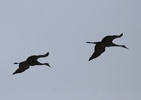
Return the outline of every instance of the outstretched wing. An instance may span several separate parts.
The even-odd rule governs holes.
[[[95,46],[95,51],[89,59],[89,61],[90,61],[95,58],[96,58],[102,54],[105,50],[105,46],[101,43],[97,44]]]
[[[36,59],[43,57],[47,57],[49,54],[49,52],[43,55],[35,55],[28,57],[26,61],[29,62],[33,62],[38,60]]]
[[[23,72],[29,68],[29,66],[26,62],[22,62],[19,64],[19,68],[13,73],[13,75],[19,73]]]
[[[113,35],[104,37],[102,40],[103,43],[112,43],[112,42],[115,38],[119,38],[123,36],[123,33],[119,35]]]

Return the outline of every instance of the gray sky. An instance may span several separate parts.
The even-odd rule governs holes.
[[[3,100],[141,100],[141,79],[140,81],[141,71],[140,53],[141,49],[140,45],[141,29],[141,20],[140,22],[141,14],[140,10],[141,8],[141,0],[0,0],[0,42],[1,54],[0,58],[1,60],[0,67],[1,65],[0,76],[0,99]],[[107,35],[116,35],[124,33],[123,37],[114,41],[119,44],[124,44],[130,49],[128,50],[121,48],[107,48],[105,52],[99,57],[89,62],[88,60],[93,52],[94,45],[86,44],[86,41],[98,41]],[[12,74],[18,67],[18,65],[13,65],[14,62],[20,62],[25,60],[28,56],[36,54],[44,54],[49,51],[50,53],[49,57],[40,59],[41,62],[48,62],[53,68],[51,69],[45,66],[40,67],[40,66],[33,67],[21,74],[13,75]]]

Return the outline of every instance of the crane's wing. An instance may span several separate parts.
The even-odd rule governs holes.
[[[100,44],[96,44],[95,47],[95,51],[91,56],[89,59],[89,61],[90,61],[95,58],[96,58],[102,54],[105,50],[105,46],[101,43]]]
[[[26,61],[30,61],[29,62],[35,61],[39,58],[43,57],[47,57],[49,54],[49,52],[45,53],[47,54],[41,55],[33,55],[29,57],[28,57]]]
[[[23,72],[29,68],[29,66],[26,62],[22,62],[19,64],[19,68],[13,73],[13,75],[19,73]]]
[[[102,40],[103,43],[112,43],[112,42],[115,38],[119,38],[123,36],[123,33],[119,35],[113,35],[104,37]]]

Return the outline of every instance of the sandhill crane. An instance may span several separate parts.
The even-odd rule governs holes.
[[[19,63],[15,62],[14,64],[19,64],[19,68],[13,73],[13,75],[19,73],[23,72],[29,68],[30,66],[41,65],[46,65],[51,68],[51,66],[47,63],[40,63],[38,60],[37,62],[38,58],[47,57],[49,54],[49,52],[43,55],[34,55],[29,57],[24,61]]]
[[[114,39],[119,38],[123,36],[123,32],[122,34],[118,35],[107,36],[102,39],[102,41],[98,42],[85,42],[87,43],[96,44],[95,47],[95,51],[89,59],[89,61],[90,61],[95,58],[96,58],[102,54],[105,50],[106,47],[109,47],[113,46],[122,47],[128,49],[125,45],[118,45],[112,42]]]

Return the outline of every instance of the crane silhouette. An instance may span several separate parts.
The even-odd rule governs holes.
[[[29,57],[24,61],[19,63],[15,62],[14,64],[19,64],[19,68],[13,73],[13,75],[18,73],[22,73],[23,72],[29,68],[31,67],[29,66],[41,65],[45,65],[51,68],[51,66],[47,63],[39,63],[41,62],[37,61],[39,57],[40,58],[47,57],[49,54],[49,52],[43,55],[33,55]]]
[[[102,39],[102,41],[98,42],[85,42],[87,43],[96,44],[94,50],[95,48],[95,51],[91,56],[89,59],[89,61],[90,61],[95,58],[96,58],[102,54],[104,52],[106,47],[110,47],[114,46],[121,47],[128,49],[125,45],[119,45],[112,42],[114,39],[119,38],[123,36],[123,32],[122,34],[118,35],[107,36]]]

